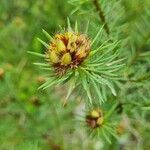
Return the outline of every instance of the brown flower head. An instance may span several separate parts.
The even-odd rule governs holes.
[[[91,110],[86,117],[86,122],[88,126],[92,128],[96,128],[101,126],[103,122],[103,114],[102,110],[98,109],[93,109],[95,110]]]
[[[62,34],[56,34],[53,39],[49,45],[49,47],[47,50],[46,55],[47,61],[49,61],[54,67],[57,74],[62,75],[63,75],[68,68],[75,68],[79,66],[77,65],[80,65],[88,55],[90,51],[90,41],[88,37],[86,35],[73,32],[74,31],[69,31]]]

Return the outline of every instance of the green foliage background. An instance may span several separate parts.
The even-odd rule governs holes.
[[[5,72],[3,78],[0,79],[0,150],[29,150],[52,149],[59,149],[63,143],[68,147],[69,139],[64,142],[63,137],[71,132],[71,129],[66,127],[68,126],[67,118],[71,118],[72,107],[73,103],[69,105],[72,106],[65,109],[61,108],[60,97],[59,97],[48,91],[45,92],[36,90],[39,86],[37,79],[41,72],[31,63],[35,61],[35,57],[27,54],[28,49],[40,52],[44,51],[44,47],[37,41],[37,37],[42,37],[41,28],[47,29],[50,33],[54,33],[57,31],[58,25],[65,25],[66,18],[71,8],[69,8],[66,1],[58,0],[55,1],[51,0],[2,0],[0,2],[0,66]],[[33,102],[36,98],[40,104],[36,106]],[[54,105],[56,105],[58,109],[60,111],[55,110]]]
[[[37,60],[34,56],[27,54],[27,51],[31,51],[43,53],[45,49],[37,40],[37,37],[45,38],[40,30],[43,28],[51,34],[56,33],[59,25],[66,26],[66,18],[70,13],[75,8],[66,1],[68,0],[0,0],[0,68],[4,70],[4,74],[0,79],[0,150],[62,150],[88,150],[111,149],[118,149],[123,146],[114,139],[112,139],[112,145],[103,143],[102,141],[89,138],[84,131],[85,126],[80,125],[76,118],[76,112],[79,114],[80,99],[69,102],[67,107],[62,107],[63,100],[66,93],[63,87],[53,89],[53,91],[46,90],[42,91],[37,90],[44,77],[41,76],[42,71],[31,63]],[[127,72],[132,76],[133,72],[137,71],[137,78],[139,78],[141,72],[145,73],[145,70],[149,70],[149,60],[148,43],[150,41],[145,39],[147,32],[149,37],[149,29],[144,26],[138,19],[138,13],[145,11],[140,8],[140,3],[136,4],[134,0],[130,2],[126,0],[124,2],[125,9],[128,14],[118,22],[118,26],[123,24],[123,20],[128,23],[123,26],[123,28],[119,28],[123,33],[122,38],[130,36],[133,39],[134,47],[132,52],[126,51],[124,55],[135,56],[135,49],[139,47],[145,52],[147,52],[140,56],[145,59],[147,66],[143,64],[137,64],[135,68],[127,69]],[[149,81],[148,83],[127,84],[127,89],[122,89],[123,93],[120,93],[120,97],[125,97],[124,93],[128,94],[127,101],[137,98],[137,102],[132,104],[137,106],[137,109],[133,110],[131,119],[140,119],[140,115],[145,117],[138,122],[139,123],[134,122],[132,129],[136,136],[143,139],[143,149],[148,150],[150,146],[149,139],[150,128],[149,127],[149,113],[147,113],[149,109],[149,94],[145,99],[144,94],[140,98],[140,87],[137,95],[128,90],[135,91],[134,87],[138,87],[145,86],[144,91],[150,89]],[[82,23],[82,15],[85,17],[91,10],[92,8],[85,4],[78,0],[70,0],[70,3],[75,3],[82,11],[78,18]],[[125,138],[125,145],[130,145],[125,148],[131,150],[136,148],[134,146],[142,143],[135,141],[133,137],[128,138],[130,134],[126,133],[124,136],[123,141]],[[140,22],[141,33],[134,26],[135,22]],[[131,105],[124,110],[130,115]],[[71,21],[74,22],[75,15],[71,17]],[[145,0],[145,6],[148,6],[149,2]],[[142,108],[140,105],[139,99],[142,99]],[[95,16],[95,24],[99,23]],[[123,14],[118,11],[119,17]],[[140,73],[138,72],[139,68],[142,68]],[[142,114],[137,114],[142,110]],[[127,41],[126,45],[130,46]],[[142,32],[143,36],[139,36]],[[145,44],[142,43],[146,41]],[[145,103],[147,104],[145,108]]]

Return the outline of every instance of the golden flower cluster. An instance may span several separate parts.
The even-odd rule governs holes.
[[[88,56],[90,49],[90,40],[83,34],[81,34],[73,32],[65,32],[64,34],[60,33],[61,34],[56,34],[53,39],[49,45],[49,47],[46,53],[47,59],[50,63],[51,62],[55,69],[57,73],[61,75],[65,73],[66,69],[71,68],[75,68],[84,61],[84,59]]]
[[[93,111],[92,109],[86,117],[86,121],[87,125],[91,127],[92,128],[96,128],[101,126],[104,120],[103,115],[103,114],[102,110],[98,109],[94,109]]]

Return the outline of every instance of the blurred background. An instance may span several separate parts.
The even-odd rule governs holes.
[[[67,1],[69,0],[0,0],[0,150],[76,150],[102,150],[103,144],[100,140],[96,141],[88,138],[83,129],[77,120],[75,120],[76,116],[75,113],[81,110],[78,105],[80,100],[70,101],[67,108],[62,106],[66,89],[60,87],[59,90],[56,88],[51,91],[47,90],[37,90],[38,88],[45,80],[41,69],[33,65],[33,62],[39,62],[40,59],[27,53],[27,51],[32,51],[42,53],[44,53],[45,49],[37,39],[39,37],[44,40],[46,40],[42,32],[43,28],[51,34],[55,34],[58,30],[59,26],[66,26],[66,19],[72,10],[72,6]],[[140,2],[137,8],[134,1],[124,0],[126,1],[122,1],[126,7],[125,11],[126,17],[121,18],[121,23],[128,22],[129,24],[125,25],[125,33],[130,37],[136,40],[137,34],[141,38],[139,31],[133,31],[136,29],[133,25],[131,26],[130,22],[134,22],[134,18],[139,17],[140,11],[142,8]],[[148,141],[149,133],[145,130],[140,130],[147,140],[143,145],[149,149],[149,139]],[[106,149],[116,149],[117,145],[114,140],[113,146],[106,144]],[[146,37],[143,33],[148,33],[149,29],[142,26],[142,34]],[[112,14],[116,17],[122,13],[109,13],[110,15],[109,21],[111,22]],[[131,141],[129,150],[133,150],[135,145],[131,138]],[[125,4],[132,1],[133,5],[127,5]],[[73,23],[74,15],[71,18]],[[144,37],[141,41],[146,41]],[[70,0],[75,1],[81,2],[78,0]],[[142,20],[138,21],[142,24]],[[118,11],[116,8],[114,12]],[[128,146],[128,139],[126,143]],[[88,13],[91,11],[89,8]],[[145,58],[149,61],[148,57]],[[142,71],[138,69],[140,73]],[[146,1],[148,5],[148,0]]]

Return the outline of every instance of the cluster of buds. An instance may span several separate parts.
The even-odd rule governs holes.
[[[46,52],[47,60],[48,61],[53,65],[55,69],[57,74],[62,75],[63,75],[68,68],[74,68],[78,67],[79,63],[80,65],[88,55],[90,50],[90,40],[83,34],[81,34],[73,32],[66,32],[64,33],[56,34],[53,39],[49,45],[49,47]]]
[[[86,121],[87,125],[91,127],[92,128],[96,128],[101,126],[104,120],[103,115],[103,114],[102,110],[98,109],[93,109],[95,110],[91,110],[86,117]]]

